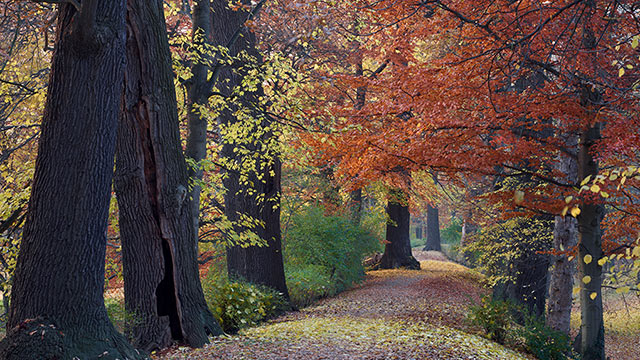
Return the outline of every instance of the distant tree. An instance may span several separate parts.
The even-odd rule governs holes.
[[[393,269],[397,268],[420,269],[420,264],[413,256],[411,252],[410,235],[410,214],[407,193],[401,189],[393,189],[389,191],[387,209],[388,220],[386,230],[386,239],[385,250],[382,256],[379,266],[382,269]]]
[[[119,207],[123,268],[125,304],[128,311],[136,316],[137,320],[127,331],[136,346],[149,351],[168,347],[173,340],[181,341],[198,348],[208,342],[207,334],[218,335],[222,330],[206,305],[199,277],[196,229],[191,225],[193,208],[187,195],[189,186],[186,162],[182,151],[174,83],[162,1],[129,0],[127,8],[127,63],[125,80],[123,112],[118,133],[115,186]]]
[[[441,251],[441,244],[439,222],[439,212],[437,207],[432,205],[433,204],[428,204],[427,213],[427,221],[426,242],[425,246],[423,250],[427,251],[431,250],[436,251]]]
[[[103,299],[107,219],[124,70],[125,1],[84,0],[79,6],[77,1],[61,4],[59,9],[56,40],[31,197],[13,285],[7,335],[0,349],[0,357],[4,359],[61,359],[106,357],[135,359],[142,358],[115,329],[108,318]],[[40,335],[32,336],[34,330]]]

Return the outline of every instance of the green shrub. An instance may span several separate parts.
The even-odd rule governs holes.
[[[462,232],[462,221],[457,218],[453,218],[449,224],[441,231],[441,239],[443,244],[459,245],[460,243]]]
[[[337,292],[336,285],[331,278],[329,269],[325,267],[318,265],[309,264],[296,267],[288,267],[286,270],[286,279],[291,302],[296,307],[304,307],[309,305],[321,298],[334,295]]]
[[[518,330],[518,334],[523,340],[527,350],[541,360],[562,360],[570,358],[571,350],[570,340],[568,336],[562,332],[557,331],[547,326],[543,319],[538,318],[533,315],[525,315],[525,323],[522,328]]]
[[[512,308],[511,302],[499,300],[492,300],[490,296],[484,296],[481,300],[481,304],[470,306],[468,317],[472,324],[479,326],[484,330],[486,334],[490,339],[499,343],[504,344],[513,321],[512,314]]]
[[[240,282],[230,281],[226,279],[210,276],[205,279],[204,286],[205,297],[210,309],[219,322],[225,332],[235,332],[242,328],[257,325],[258,323],[274,316],[281,312],[285,307],[285,302],[280,293],[268,288],[244,282]]]
[[[364,268],[361,262],[365,256],[380,249],[380,243],[376,237],[361,227],[353,224],[348,218],[340,216],[325,216],[322,209],[315,206],[293,216],[293,224],[285,240],[285,262],[289,268],[300,270],[309,265],[319,266],[328,271],[307,270],[318,274],[327,272],[337,292],[343,291],[354,283],[360,281],[364,276]]]
[[[105,305],[109,318],[116,329],[121,333],[129,337],[131,335],[126,331],[129,328],[143,324],[143,319],[135,314],[134,312],[127,311],[125,307],[124,301],[114,298],[105,298]]]

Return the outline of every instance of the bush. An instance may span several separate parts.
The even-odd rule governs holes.
[[[525,326],[519,330],[518,334],[523,338],[526,349],[540,360],[562,360],[570,358],[571,350],[570,340],[568,336],[547,326],[543,319],[538,318],[533,315],[525,315]]]
[[[337,291],[336,285],[331,278],[329,269],[322,266],[310,264],[296,267],[288,267],[286,270],[286,279],[292,305],[296,307],[305,307],[324,297],[335,295]]]
[[[331,281],[335,286],[336,292],[342,291],[364,278],[364,269],[362,261],[365,256],[380,249],[380,243],[377,238],[361,227],[353,224],[349,219],[341,216],[325,216],[322,209],[318,207],[310,207],[305,211],[294,216],[292,228],[288,232],[285,244],[285,261],[288,267],[307,274],[314,273],[323,277],[328,274]],[[317,267],[304,269],[310,265]],[[293,296],[301,295],[294,292]]]
[[[133,312],[127,311],[125,307],[124,300],[120,300],[115,298],[105,298],[105,306],[109,317],[116,330],[125,335],[131,340],[130,336],[131,334],[127,332],[127,328],[135,326],[142,325],[143,321],[142,317],[138,316]]]
[[[236,282],[210,276],[205,279],[204,286],[205,297],[209,307],[213,314],[217,319],[225,332],[235,332],[241,328],[258,325],[258,323],[274,316],[281,312],[285,307],[285,302],[281,294],[272,289],[244,282]]]
[[[486,334],[490,339],[499,343],[504,344],[513,321],[512,314],[512,307],[511,302],[499,300],[492,300],[490,296],[484,296],[481,300],[481,305],[470,305],[468,317],[472,324],[479,326],[484,330]]]

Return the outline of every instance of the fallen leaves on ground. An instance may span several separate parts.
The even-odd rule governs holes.
[[[369,272],[364,283],[333,298],[320,301],[317,305],[287,314],[260,326],[243,330],[238,335],[214,337],[210,344],[201,349],[175,347],[155,359],[364,359],[371,360],[394,359],[526,359],[531,358],[503,347],[482,337],[464,332],[467,326],[464,320],[466,309],[472,300],[477,302],[483,291],[479,283],[481,276],[463,266],[447,261],[441,254],[432,252],[416,252],[416,257],[421,260],[422,271],[400,270],[384,270]]]

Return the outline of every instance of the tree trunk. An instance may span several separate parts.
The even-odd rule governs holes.
[[[226,109],[222,111],[218,121],[223,127],[240,126],[248,134],[244,137],[225,138],[220,155],[225,165],[223,183],[226,191],[224,199],[225,215],[234,225],[233,234],[226,234],[232,245],[227,250],[227,269],[230,276],[243,278],[248,281],[270,287],[280,292],[288,299],[288,292],[285,279],[281,240],[280,217],[281,165],[278,152],[273,143],[277,141],[277,136],[274,132],[274,125],[263,113],[259,98],[265,96],[262,87],[259,83],[254,89],[243,89],[242,94],[234,93],[248,75],[249,67],[258,65],[262,59],[256,48],[256,39],[254,34],[246,29],[244,24],[250,15],[244,10],[232,11],[227,0],[215,0],[210,4],[217,20],[213,24],[214,43],[225,46],[231,43],[230,54],[238,54],[243,52],[256,59],[257,65],[240,61],[220,69],[220,91],[228,101]],[[258,236],[265,244],[237,244],[235,240],[250,232]],[[240,34],[237,40],[233,40],[239,30]],[[250,5],[250,1],[243,1],[245,5]],[[237,117],[238,111],[243,114]]]
[[[381,259],[379,268],[384,269],[406,268],[416,270],[420,270],[420,264],[412,255],[410,241],[410,215],[407,196],[403,190],[393,189],[390,193],[387,208],[388,221],[386,229],[386,241],[385,250]]]
[[[551,220],[544,217],[538,217],[522,219],[514,229],[506,232],[503,236],[518,240],[504,240],[513,242],[510,247],[516,255],[505,265],[509,278],[504,284],[494,287],[493,297],[501,299],[510,299],[524,307],[529,314],[533,314],[539,317],[544,315],[546,296],[548,284],[548,269],[550,262],[549,257],[545,252],[549,250],[551,243]],[[517,317],[520,322],[524,321],[523,315],[516,311]]]
[[[422,239],[422,225],[421,221],[419,222],[417,222],[415,228],[416,239]]]
[[[546,321],[548,326],[569,335],[570,333],[570,321],[572,301],[573,278],[575,271],[575,262],[569,261],[567,255],[562,255],[553,257],[553,267],[551,273]],[[554,248],[557,250],[563,249],[566,251],[574,247],[577,243],[577,223],[576,219],[570,216],[556,216],[554,228]],[[565,154],[560,154],[558,158],[559,170],[566,176],[559,180],[571,183],[577,183],[577,164],[575,158]],[[575,136],[567,138],[565,142],[567,148],[572,150],[577,148],[577,138]]]
[[[84,0],[79,11],[69,4],[60,5],[59,10],[55,51],[53,56],[46,104],[42,123],[39,148],[29,208],[15,273],[8,324],[8,333],[1,346],[0,355],[1,359],[89,359],[142,358],[115,329],[108,318],[103,299],[107,220],[124,68],[125,2],[121,0],[102,1]]]
[[[589,201],[583,201],[580,207],[581,212],[578,218],[579,239],[578,254],[578,278],[582,280],[588,275],[591,279],[586,285],[583,280],[580,285],[581,323],[581,353],[584,360],[605,360],[603,312],[601,287],[602,283],[602,268],[597,261],[603,257],[600,223],[603,216],[603,206]],[[578,178],[583,179],[589,176],[595,177],[598,172],[598,164],[593,155],[595,142],[600,138],[600,125],[596,124],[581,134],[578,159]],[[584,261],[587,255],[591,256],[591,261]]]
[[[349,196],[350,206],[350,216],[352,223],[356,225],[360,225],[361,221],[363,204],[362,203],[362,189],[357,189],[350,192]]]
[[[191,77],[186,84],[187,94],[187,108],[188,134],[185,151],[185,156],[198,163],[207,157],[207,131],[208,121],[206,117],[202,115],[199,109],[202,106],[207,106],[211,91],[211,85],[208,79],[209,67],[202,61],[196,62],[191,65]],[[210,0],[194,0],[192,14],[192,40],[195,51],[211,41],[211,27],[212,19],[210,5]],[[196,183],[189,194],[191,200],[188,204],[192,218],[191,221],[197,237],[199,233],[200,197],[201,187]],[[203,176],[202,168],[189,168],[188,173],[189,177],[200,181]],[[200,54],[202,58],[206,56]]]
[[[427,225],[426,242],[425,246],[423,250],[428,251],[432,250],[435,251],[441,251],[441,244],[439,222],[439,213],[438,208],[433,206],[429,203],[427,211]]]
[[[115,187],[119,201],[125,299],[126,309],[136,316],[128,331],[134,345],[149,351],[168,347],[172,340],[186,341],[190,346],[199,347],[208,342],[207,334],[223,333],[207,306],[202,290],[197,263],[197,238],[191,225],[192,209],[187,194],[188,183],[187,166],[181,149],[176,97],[172,74],[170,53],[161,1],[129,0],[127,16],[127,62],[123,110],[118,136]]]

